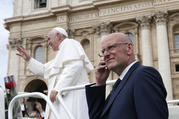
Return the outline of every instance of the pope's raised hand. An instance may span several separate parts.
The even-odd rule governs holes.
[[[20,56],[21,57],[26,61],[29,61],[31,57],[27,51],[23,46],[18,46],[17,49],[18,53],[16,55]]]

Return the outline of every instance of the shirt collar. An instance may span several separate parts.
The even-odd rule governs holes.
[[[133,65],[138,61],[135,61],[133,62],[125,68],[123,72],[121,74],[119,78],[122,80],[128,71],[132,66]]]

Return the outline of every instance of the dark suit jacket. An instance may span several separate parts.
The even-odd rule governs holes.
[[[90,119],[168,119],[168,109],[167,104],[165,99],[167,94],[161,77],[157,70],[151,67],[142,66],[137,62],[131,67],[120,83],[115,90],[116,91],[111,91],[111,92],[106,101],[105,100],[105,85],[103,86],[95,86],[87,85],[86,88],[86,93],[89,110],[89,113]]]

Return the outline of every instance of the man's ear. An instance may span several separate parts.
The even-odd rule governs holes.
[[[61,37],[60,33],[57,33],[56,35],[58,40],[60,41]]]
[[[127,47],[127,54],[129,55],[133,53],[133,46],[130,42]]]

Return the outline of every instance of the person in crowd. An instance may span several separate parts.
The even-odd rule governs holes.
[[[88,73],[93,70],[93,66],[86,55],[84,50],[79,42],[75,40],[71,39],[68,38],[68,35],[66,31],[62,28],[56,27],[51,30],[48,34],[48,44],[53,50],[53,51],[57,52],[56,57],[50,61],[44,64],[41,63],[36,60],[30,56],[26,49],[22,46],[18,46],[17,49],[18,53],[16,54],[21,57],[26,61],[28,65],[28,69],[35,74],[43,77],[48,80],[48,95],[53,104],[58,112],[59,116],[60,115],[59,119],[67,119],[69,118],[63,107],[60,103],[57,97],[60,95],[57,95],[60,90],[66,87],[88,83]],[[82,91],[77,91],[65,92],[62,94],[64,101],[67,106],[67,107],[76,119],[88,119],[88,110],[86,101],[85,90],[80,90]],[[51,111],[47,105],[45,115],[46,113],[45,117],[49,119],[55,119],[54,115]]]
[[[100,61],[98,66],[95,71],[96,79],[96,84],[91,84],[86,86],[86,93],[89,110],[90,119],[168,119],[168,109],[167,105],[166,100],[167,93],[163,83],[162,78],[158,71],[152,67],[146,66],[141,65],[140,63],[135,60],[134,50],[134,46],[132,42],[125,34],[121,33],[112,33],[102,38],[101,44],[102,50],[101,56],[104,57]],[[110,71],[115,72],[119,77],[115,83],[112,90],[105,101],[105,93],[106,81],[110,73]]]
[[[35,110],[36,111],[32,111],[29,116],[29,117],[34,118],[44,119],[45,117],[45,112],[42,107],[41,103],[37,101],[34,102]]]
[[[22,116],[25,117],[25,116],[29,116],[27,110],[27,103],[26,105],[28,98],[23,98],[23,101],[21,105],[19,106],[21,106]]]
[[[45,117],[45,112],[42,107],[41,103],[37,101],[35,101],[35,107],[38,111],[40,115],[40,119],[44,119]]]

